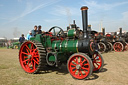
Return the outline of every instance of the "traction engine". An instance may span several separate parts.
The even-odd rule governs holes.
[[[105,35],[105,28],[102,28],[102,33],[100,33],[96,36],[95,37],[96,42],[97,40],[99,51],[102,53],[110,51],[112,51],[113,47],[112,45]]]
[[[27,41],[22,44],[20,49],[19,52],[19,61],[24,71],[28,73],[33,74],[37,73],[41,71],[45,71],[46,69],[46,67],[57,67],[65,63],[67,64],[67,68],[72,77],[78,79],[85,79],[89,77],[94,71],[100,71],[102,68],[104,64],[104,62],[103,58],[98,51],[95,50],[95,46],[94,41],[93,39],[89,38],[87,30],[88,22],[87,17],[87,13],[88,7],[85,6],[81,8],[82,13],[83,29],[83,38],[81,39],[76,38],[76,31],[74,30],[68,30],[68,31],[65,36],[65,34],[62,28],[56,26],[52,27],[49,31],[42,34],[38,34],[34,37],[31,38],[30,41]],[[68,37],[65,37],[66,36]]]
[[[122,28],[119,28],[120,32],[117,39],[115,41],[114,46],[113,44],[114,51],[119,52],[123,51],[128,49],[128,45],[126,41],[125,42],[125,38],[124,37],[123,39],[124,35],[122,35]]]

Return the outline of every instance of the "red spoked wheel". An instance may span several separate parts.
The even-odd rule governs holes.
[[[30,73],[36,73],[40,71],[44,66],[46,62],[45,58],[46,54],[46,52],[41,43],[35,43],[31,41],[28,41],[24,42],[21,46],[19,53],[19,59],[21,66],[25,72]]]
[[[114,50],[114,51],[119,52],[123,51],[124,47],[122,43],[120,42],[115,42],[113,46]]]
[[[96,51],[92,56],[93,60],[93,64],[94,68],[93,70],[94,72],[98,72],[103,68],[104,62],[103,58],[100,53]]]
[[[106,51],[106,46],[103,42],[99,42],[98,44],[99,50],[102,54],[103,53]]]
[[[76,53],[72,55],[71,55],[68,61],[67,66],[69,72],[72,76],[73,78],[80,79],[86,79],[87,78],[92,74],[93,66],[91,59],[85,54],[83,53]]]

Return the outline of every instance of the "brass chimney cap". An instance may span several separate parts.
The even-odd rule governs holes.
[[[88,7],[87,6],[83,6],[82,8],[81,6],[81,10],[88,10]]]

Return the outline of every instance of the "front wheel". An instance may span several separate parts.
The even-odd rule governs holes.
[[[99,42],[98,44],[99,50],[102,54],[103,53],[106,51],[106,46],[103,42]]]
[[[96,51],[92,56],[93,60],[93,65],[94,67],[93,72],[97,72],[101,71],[102,67],[103,69],[104,62],[103,58],[100,53]]]
[[[113,46],[114,47],[114,51],[119,52],[123,51],[124,47],[122,43],[120,42],[115,42]]]
[[[93,69],[93,65],[91,60],[86,54],[82,53],[76,53],[72,55],[71,55],[68,61],[67,66],[69,72],[73,78],[80,79],[85,79],[89,77],[92,73]]]
[[[113,46],[112,43],[108,42],[107,43],[108,47],[108,51],[112,51],[113,50]]]
[[[125,51],[127,51],[128,49],[128,43],[126,41],[125,43]]]

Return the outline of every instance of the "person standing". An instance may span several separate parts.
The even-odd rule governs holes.
[[[32,36],[33,38],[32,33],[30,30],[29,33],[27,35],[27,41],[28,39],[29,41]]]
[[[35,25],[33,30],[31,31],[33,38],[37,33],[38,35],[37,26]]]
[[[5,43],[8,50],[9,48],[9,43],[7,43],[9,42]]]
[[[42,32],[41,28],[42,28],[39,24],[38,29],[38,34],[42,34]]]
[[[20,44],[22,44],[25,40],[24,34],[23,33],[19,39]]]

